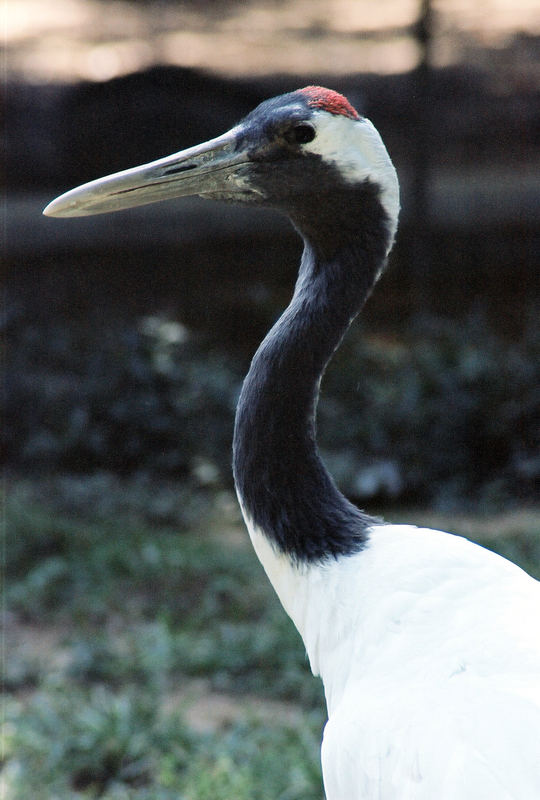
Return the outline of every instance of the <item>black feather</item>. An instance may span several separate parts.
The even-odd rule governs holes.
[[[325,171],[322,194],[288,197],[287,211],[303,237],[305,246],[294,295],[291,303],[259,347],[245,381],[237,409],[233,453],[235,482],[245,510],[253,522],[279,549],[297,562],[312,562],[357,552],[365,543],[368,530],[377,520],[362,513],[341,494],[321,461],[316,444],[316,410],[320,381],[328,362],[350,324],[361,308],[384,264],[390,240],[387,216],[379,200],[379,187],[367,181],[357,186],[345,185],[333,168],[313,157],[319,171]]]

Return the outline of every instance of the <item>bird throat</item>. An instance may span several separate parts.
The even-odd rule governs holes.
[[[312,563],[356,552],[365,544],[368,529],[376,521],[361,512],[341,494],[321,460],[316,443],[316,411],[320,382],[327,364],[350,324],[360,310],[385,262],[388,238],[385,234],[385,216],[379,204],[374,203],[374,224],[382,226],[377,237],[372,229],[365,237],[357,233],[333,251],[328,242],[317,241],[316,236],[304,237],[305,247],[292,301],[257,350],[244,383],[237,408],[233,452],[235,484],[247,522],[263,533],[274,547],[297,563]]]

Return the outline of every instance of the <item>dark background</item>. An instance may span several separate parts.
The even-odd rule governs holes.
[[[253,76],[238,63],[235,73],[161,63],[103,80],[43,79],[24,71],[24,46],[12,46],[13,68],[6,83],[6,265],[9,276],[2,319],[7,342],[3,451],[8,474],[94,473],[100,471],[129,475],[145,472],[189,483],[203,461],[220,484],[230,487],[229,454],[234,406],[242,376],[262,335],[288,302],[302,245],[285,218],[189,199],[86,220],[41,219],[40,208],[55,195],[81,182],[176,151],[224,131],[264,98],[314,82],[343,91],[378,127],[397,166],[402,186],[403,210],[397,243],[387,271],[328,374],[321,403],[320,426],[323,451],[339,482],[360,503],[498,507],[535,501],[539,472],[539,206],[538,151],[540,137],[539,38],[526,30],[508,32],[504,47],[457,29],[447,21],[453,4],[432,7],[424,2],[410,24],[350,34],[346,44],[362,54],[364,47],[406,36],[417,50],[413,67],[388,74],[365,73],[323,74],[318,63],[299,74],[280,73],[277,59]],[[238,11],[237,3],[177,4],[211,24]],[[440,65],[450,32],[457,56]],[[332,30],[311,30],[314,51]],[[151,4],[132,5],[147,13]]]

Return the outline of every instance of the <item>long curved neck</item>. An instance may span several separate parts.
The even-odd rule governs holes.
[[[298,278],[291,303],[260,345],[244,383],[237,409],[233,453],[235,483],[244,512],[252,524],[262,531],[279,550],[298,562],[313,562],[358,551],[365,541],[367,528],[375,521],[364,515],[341,494],[321,461],[316,444],[316,408],[320,382],[326,366],[350,324],[361,308],[384,264],[388,244],[383,225],[378,236],[347,237],[335,247],[304,234],[305,245]]]

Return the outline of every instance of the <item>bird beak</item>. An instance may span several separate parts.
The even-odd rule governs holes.
[[[43,211],[45,215],[55,217],[74,217],[92,215],[129,208],[174,197],[193,195],[204,195],[228,197],[248,190],[241,166],[247,164],[249,159],[245,148],[239,146],[241,129],[237,127],[218,137],[207,142],[149,163],[92,181],[67,192],[51,202]]]

